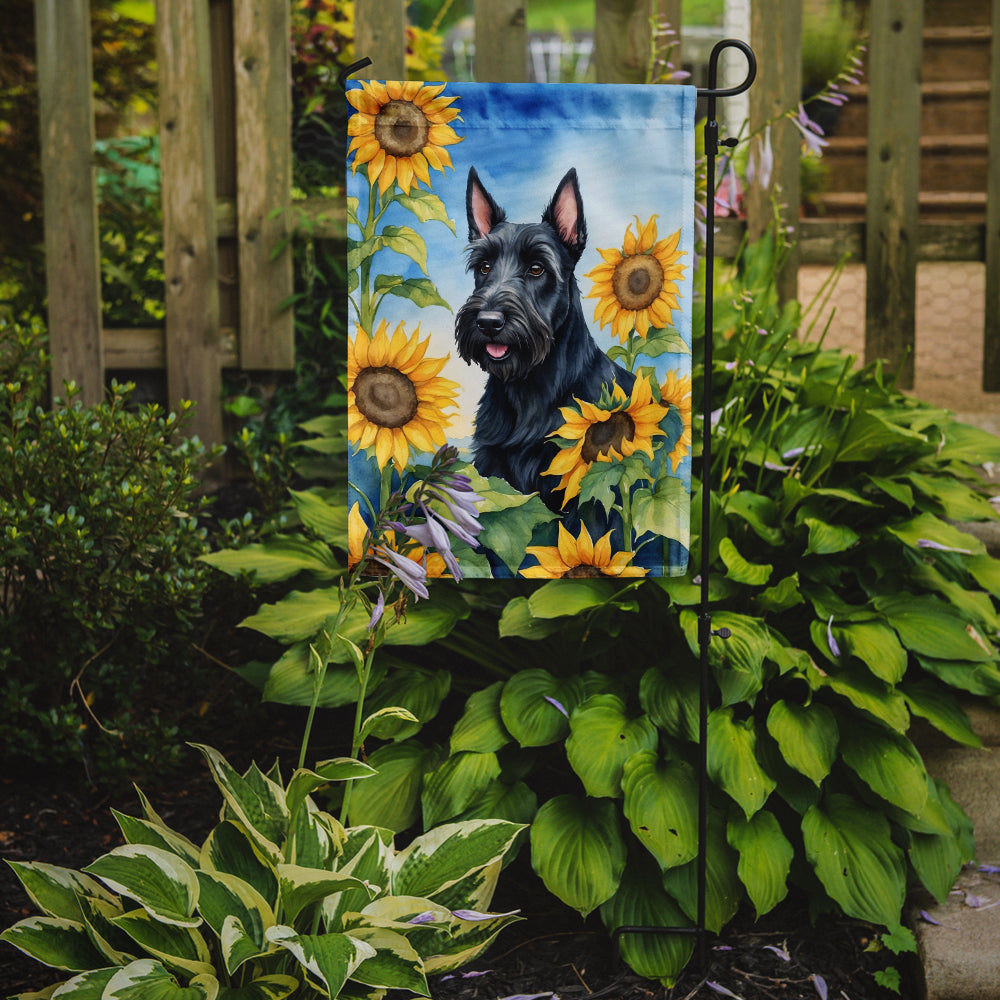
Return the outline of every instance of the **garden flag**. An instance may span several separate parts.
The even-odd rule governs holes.
[[[355,552],[385,499],[427,468],[439,447],[454,445],[475,495],[480,527],[476,546],[456,541],[451,549],[462,574],[473,577],[627,577],[682,574],[687,570],[690,502],[692,284],[694,229],[694,88],[677,86],[350,82],[348,99],[349,443],[348,519]],[[430,559],[428,576],[446,568]]]

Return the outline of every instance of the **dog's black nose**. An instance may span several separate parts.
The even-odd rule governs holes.
[[[479,311],[476,322],[479,330],[483,333],[497,333],[505,326],[505,317],[502,312],[494,311]]]

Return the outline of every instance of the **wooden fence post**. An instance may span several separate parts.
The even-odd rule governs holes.
[[[595,0],[595,43],[594,58],[597,83],[646,83],[652,39],[650,21],[657,0]]]
[[[355,0],[355,58],[369,57],[373,64],[360,72],[360,77],[383,80],[405,80],[405,29],[406,23],[405,0]]]
[[[474,28],[475,48],[474,75],[477,82],[524,82],[527,78],[527,38],[524,0],[474,0]]]
[[[80,388],[80,400],[88,406],[100,402],[104,395],[97,204],[94,158],[93,85],[89,0],[35,0],[42,167],[44,183],[44,221],[48,308],[49,344],[52,360],[51,383],[53,395],[63,395],[63,381],[75,381]]]
[[[759,0],[751,6],[751,39],[759,70],[754,86],[749,90],[750,132],[754,132],[770,120],[797,106],[801,98],[801,63],[802,7],[800,0]],[[779,118],[771,128],[774,167],[767,189],[761,187],[758,177],[747,193],[748,236],[752,241],[761,238],[775,219],[773,202],[779,203],[779,225],[795,230],[791,234],[793,242],[777,280],[780,301],[795,299],[798,293],[798,271],[800,262],[799,227],[801,134],[792,122]]]
[[[913,387],[915,361],[916,279],[919,213],[919,181],[923,0],[872,0],[870,14],[868,151],[867,155],[866,308],[865,357],[867,361],[882,358],[900,371],[899,387]]]
[[[287,0],[241,0],[233,6],[234,63],[236,91],[237,233],[239,252],[239,347],[241,368],[250,369],[294,369],[294,317],[291,309],[283,305],[293,292],[290,216],[292,160],[289,122],[291,117],[290,10]],[[275,249],[284,241],[285,247],[275,255]]]
[[[992,11],[991,73],[990,90],[986,233],[985,245],[986,277],[983,367],[983,390],[989,392],[1000,391],[1000,0],[993,0]]]
[[[159,84],[162,190],[164,225],[164,265],[166,281],[166,349],[168,398],[171,405],[185,398],[198,404],[190,430],[204,441],[218,444],[223,438],[220,383],[218,266],[209,17],[208,0],[158,0],[156,25]]]

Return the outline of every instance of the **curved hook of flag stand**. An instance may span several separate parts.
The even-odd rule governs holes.
[[[709,601],[711,494],[708,483],[711,466],[711,425],[712,377],[715,202],[715,162],[721,146],[736,146],[737,138],[719,139],[719,127],[716,117],[716,99],[744,93],[753,84],[757,70],[756,58],[750,46],[741,40],[723,39],[715,45],[710,56],[708,74],[709,87],[697,91],[698,96],[707,98],[707,119],[704,127],[705,151],[707,164],[705,253],[706,257],[703,414],[701,555],[700,566],[700,604],[698,620],[698,635],[700,655],[699,738],[699,775],[697,885],[697,918],[694,927],[622,926],[613,931],[613,939],[617,946],[623,934],[692,934],[697,936],[698,964],[703,972],[706,967],[706,925],[708,776],[707,771],[707,726],[710,672],[709,667],[709,647],[713,636],[726,640],[731,632],[727,629],[712,630]],[[717,88],[718,62],[722,52],[729,47],[743,51],[748,64],[747,75],[737,87]]]

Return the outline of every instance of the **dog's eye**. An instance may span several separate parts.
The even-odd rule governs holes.
[[[536,277],[542,276],[545,272],[544,267],[538,263],[533,263],[528,267],[528,272],[531,276]]]
[[[491,271],[491,266],[489,262],[484,261],[479,264],[477,268],[477,272],[481,275],[486,275]]]

